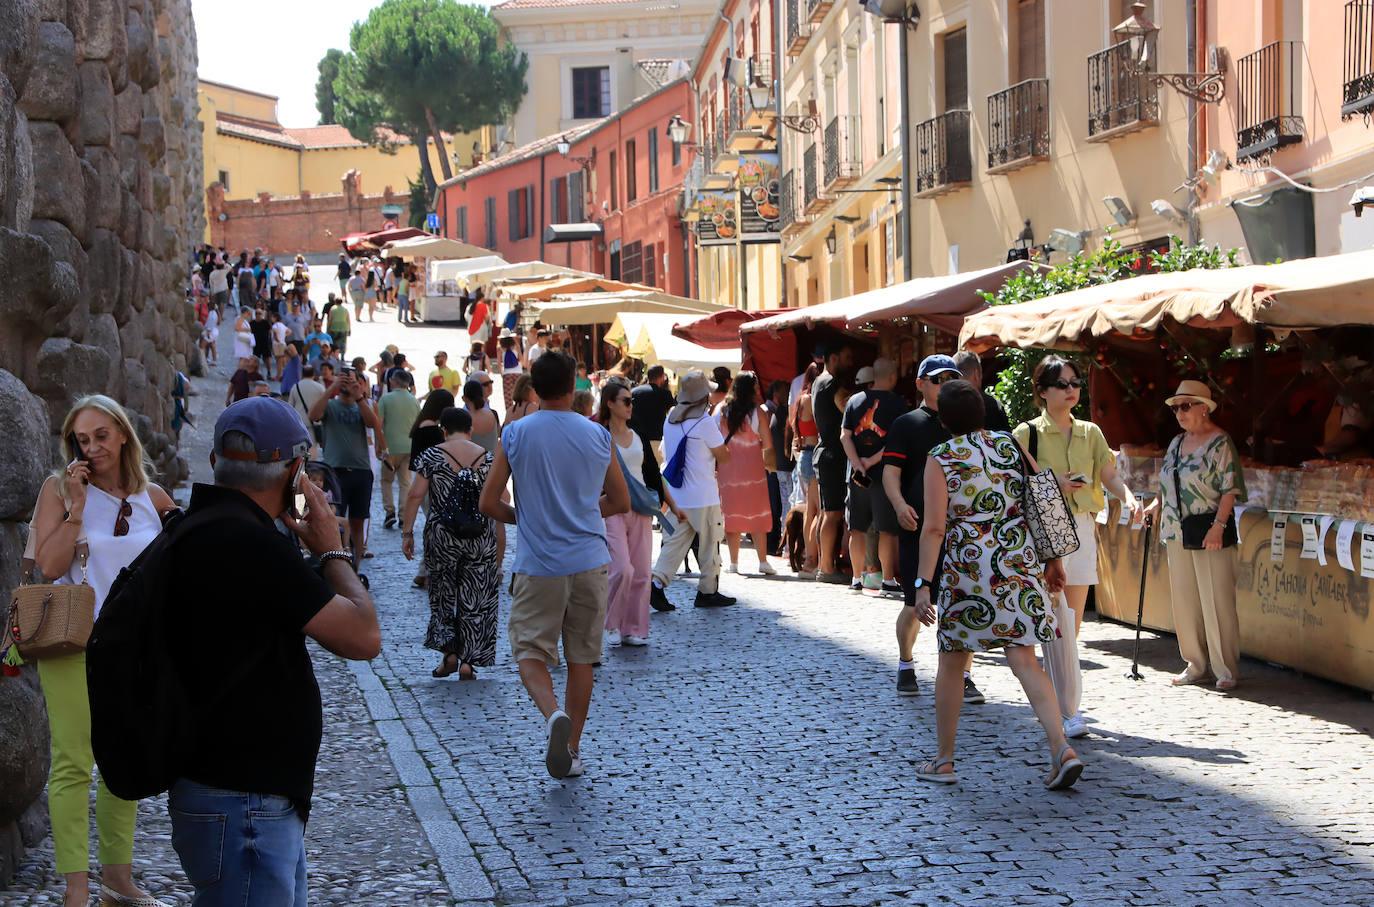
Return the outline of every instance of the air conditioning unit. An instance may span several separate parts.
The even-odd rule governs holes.
[[[737,87],[743,87],[748,84],[748,60],[739,58],[731,57],[726,59],[724,78],[726,82]]]

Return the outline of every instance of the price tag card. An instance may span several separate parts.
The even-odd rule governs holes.
[[[1282,562],[1284,558],[1287,515],[1275,513],[1273,517],[1273,525],[1270,543],[1272,560]]]
[[[1102,525],[1104,526],[1108,524],[1108,511],[1104,506],[1104,509],[1098,512],[1095,517],[1095,521],[1098,525]]]
[[[1345,569],[1353,572],[1355,568],[1352,555],[1352,545],[1356,532],[1361,525],[1358,521],[1346,520],[1341,522],[1337,532],[1336,552],[1339,565]]]
[[[1335,517],[1330,515],[1324,515],[1319,518],[1318,533],[1316,547],[1317,552],[1316,556],[1320,566],[1327,566],[1327,559],[1325,547],[1325,540],[1330,529],[1335,521]]]
[[[1360,573],[1362,577],[1367,579],[1374,578],[1374,527],[1362,526],[1360,534]]]
[[[1123,506],[1119,518],[1119,525],[1129,525],[1131,521],[1131,510]]]
[[[1317,559],[1317,516],[1308,515],[1300,517],[1300,524],[1302,536],[1302,547],[1300,555],[1300,559]]]
[[[1238,504],[1233,507],[1233,516],[1236,527],[1237,537],[1237,544],[1243,543],[1242,530],[1242,518],[1246,508],[1244,504]]]

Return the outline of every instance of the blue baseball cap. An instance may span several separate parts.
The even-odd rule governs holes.
[[[936,354],[927,357],[920,363],[917,374],[918,379],[924,379],[941,372],[952,372],[958,374],[962,374],[954,359],[950,356]]]
[[[263,396],[246,398],[231,405],[222,412],[215,425],[213,450],[216,455],[227,459],[262,463],[287,461],[308,456],[311,446],[311,439],[300,417],[292,407],[279,399]],[[256,454],[223,450],[223,438],[227,432],[242,432],[251,440],[256,450]]]

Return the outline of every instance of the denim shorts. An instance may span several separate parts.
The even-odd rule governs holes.
[[[798,468],[799,474],[804,482],[809,482],[816,479],[816,473],[814,463],[815,447],[804,447],[801,452],[798,462]]]

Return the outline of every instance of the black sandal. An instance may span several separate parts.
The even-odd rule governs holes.
[[[460,669],[461,663],[458,659],[458,656],[453,654],[446,654],[440,667],[432,671],[432,676],[436,678],[444,678],[451,675]],[[453,667],[449,667],[451,659],[453,663]]]

